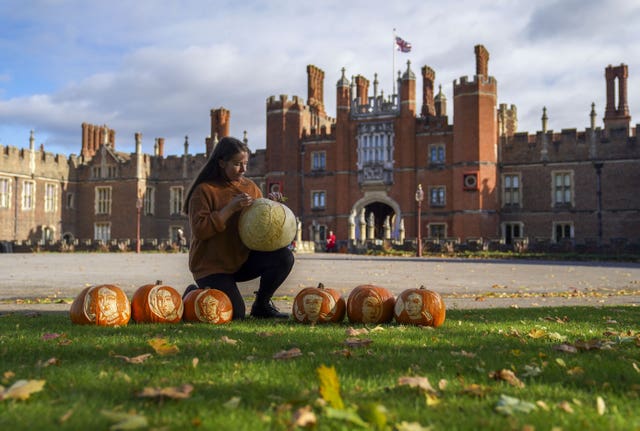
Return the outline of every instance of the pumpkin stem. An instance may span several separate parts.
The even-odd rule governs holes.
[[[324,289],[325,287],[323,283],[319,283],[318,286],[319,289]]]
[[[154,284],[158,285],[162,285],[163,283],[163,281],[161,280],[156,280],[156,283]]]
[[[418,289],[425,290],[426,290],[426,287],[424,285],[420,285],[422,286]]]

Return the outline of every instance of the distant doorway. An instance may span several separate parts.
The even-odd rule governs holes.
[[[374,202],[365,206],[365,218],[368,224],[370,218],[370,214],[373,214],[374,218],[374,237],[377,239],[383,239],[384,233],[384,222],[388,216],[390,219],[391,236],[394,236],[395,217],[395,213],[392,207],[382,202]]]

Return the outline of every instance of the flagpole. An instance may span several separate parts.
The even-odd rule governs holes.
[[[395,32],[396,30],[394,27],[393,32],[393,38],[392,43],[393,41],[392,47],[393,53],[392,72],[391,76],[393,83],[393,89],[392,96],[393,98],[396,94],[396,90],[395,71],[395,62],[396,42],[396,36]]]

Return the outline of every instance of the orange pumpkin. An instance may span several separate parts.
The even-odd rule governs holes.
[[[357,286],[350,294],[347,300],[347,315],[350,322],[355,323],[389,323],[393,318],[395,299],[393,295],[390,291],[383,287],[366,284]]]
[[[346,304],[340,293],[336,289],[327,288],[321,283],[316,287],[307,287],[302,289],[296,296],[293,303],[293,316],[295,320],[301,323],[325,323],[340,322],[344,319],[346,310]]]
[[[444,302],[438,293],[427,289],[423,285],[418,289],[408,289],[404,291],[397,297],[394,312],[395,319],[399,323],[437,327],[441,325],[445,320],[446,310]]]
[[[130,302],[124,291],[116,285],[103,285],[91,286],[82,290],[73,302],[70,308],[70,317],[72,322],[76,324],[91,324],[99,326],[110,326],[125,325],[129,322],[131,315],[131,307]]]
[[[181,296],[173,287],[160,284],[147,284],[138,288],[134,294],[131,301],[132,315],[133,320],[138,323],[176,323],[181,321],[183,313],[183,302]]]
[[[216,324],[221,324],[226,323],[232,320],[233,313],[233,309],[231,301],[227,295],[222,291],[210,288],[208,289],[196,289],[189,292],[183,300],[184,306],[183,320],[191,322],[200,322]]]

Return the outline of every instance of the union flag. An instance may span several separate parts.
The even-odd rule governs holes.
[[[402,51],[400,52],[406,53],[410,52],[412,47],[411,43],[397,36],[396,36],[395,40],[396,42],[396,46],[397,50]]]

